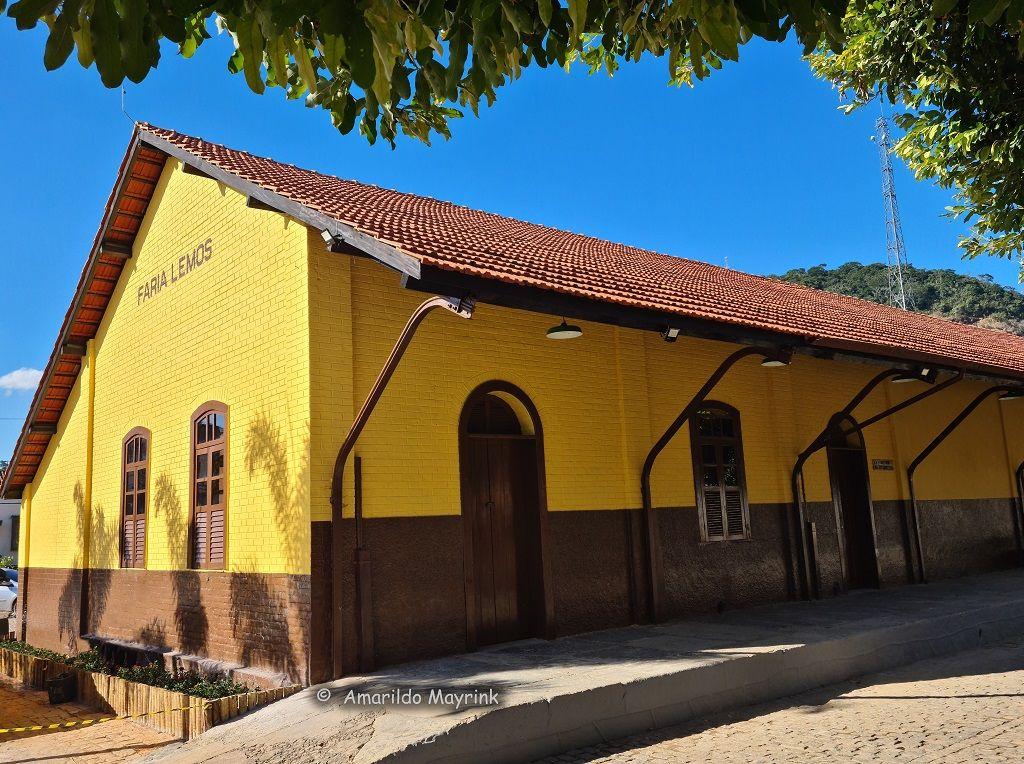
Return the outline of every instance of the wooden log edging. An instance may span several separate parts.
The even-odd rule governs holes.
[[[134,721],[159,731],[169,733],[183,740],[190,740],[215,726],[255,709],[298,692],[302,687],[297,685],[265,690],[258,690],[211,700],[123,679],[115,676],[76,669],[63,663],[18,652],[0,647],[0,673],[33,689],[45,689],[45,681],[65,672],[75,673],[77,686],[76,701],[97,709],[100,714],[136,717]]]

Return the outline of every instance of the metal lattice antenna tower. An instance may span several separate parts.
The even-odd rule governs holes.
[[[883,196],[885,208],[886,223],[888,291],[889,304],[906,310],[914,308],[913,299],[908,293],[908,265],[894,180],[894,174],[891,159],[891,144],[887,121],[883,111],[876,123],[876,133],[875,140],[878,145],[881,163]]]

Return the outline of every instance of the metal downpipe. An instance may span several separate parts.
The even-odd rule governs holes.
[[[912,518],[918,568],[918,583],[926,583],[927,579],[922,546],[918,504],[915,491],[914,480],[914,474],[920,465],[983,401],[992,395],[998,393],[1009,392],[1015,388],[1004,385],[998,385],[985,390],[973,399],[917,456],[907,468],[907,474],[910,497]]]
[[[1015,473],[1018,495],[1016,507],[1016,525],[1019,561],[1020,566],[1024,566],[1024,461],[1017,468]]]
[[[645,564],[647,576],[648,618],[655,623],[661,619],[661,594],[660,551],[656,514],[653,509],[650,480],[654,465],[658,456],[709,395],[711,391],[734,364],[747,356],[759,355],[767,359],[785,355],[787,351],[748,347],[735,352],[726,358],[693,397],[650,450],[643,465],[640,482],[645,539]]]
[[[437,309],[445,309],[463,318],[472,319],[474,308],[473,301],[438,296],[424,300],[410,316],[364,402],[355,417],[339,451],[334,467],[331,498],[332,516],[332,598],[331,635],[333,676],[337,678],[344,674],[343,646],[344,632],[344,600],[343,593],[344,577],[340,559],[344,541],[342,526],[343,518],[344,472],[347,461],[361,433],[404,355],[419,326],[430,313]],[[365,548],[362,529],[361,502],[357,502],[355,568],[358,609],[358,631],[359,637],[358,660],[360,670],[370,670],[373,663],[373,641],[369,579],[369,550]]]
[[[805,598],[811,598],[817,583],[812,580],[806,534],[804,484],[803,469],[810,456],[825,447],[831,432],[831,422],[837,418],[850,417],[858,405],[880,384],[885,380],[905,373],[905,369],[893,368],[879,373],[866,384],[848,403],[841,411],[836,414],[806,449],[799,454],[791,475],[791,485],[801,545],[801,558],[802,570],[798,571],[803,587],[802,593]],[[866,428],[942,391],[963,379],[964,373],[961,369],[957,375],[877,414],[856,425],[851,432],[861,433]],[[911,481],[910,492],[913,497],[913,486]]]

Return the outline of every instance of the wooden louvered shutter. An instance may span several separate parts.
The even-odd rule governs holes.
[[[145,567],[146,518],[148,507],[148,467],[149,445],[148,431],[138,428],[126,436],[123,447],[122,511],[121,556],[121,567]]]
[[[738,412],[725,406],[701,410],[691,421],[691,442],[702,541],[715,541],[750,538],[749,519]]]
[[[193,515],[191,536],[192,544],[192,566],[199,568],[223,568],[225,563],[226,533],[227,473],[227,409],[218,405],[218,409],[206,407],[193,419],[193,482],[192,499]]]

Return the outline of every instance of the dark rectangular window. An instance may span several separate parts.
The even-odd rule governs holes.
[[[122,519],[121,548],[121,566],[128,568],[141,568],[145,566],[146,521],[148,506],[148,477],[149,432],[142,428],[136,428],[126,436],[123,446],[123,468],[121,514]]]
[[[742,451],[739,414],[736,410],[723,404],[709,404],[694,416],[690,423],[692,453],[701,537],[703,541],[718,541],[750,538],[749,515]]]
[[[194,568],[222,569],[225,564],[227,486],[227,408],[222,404],[210,403],[201,408],[193,418],[192,490],[191,495],[192,514],[191,533],[191,563]]]

